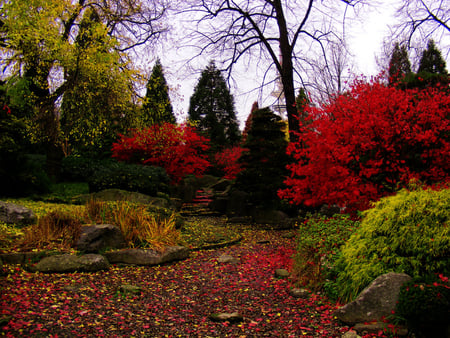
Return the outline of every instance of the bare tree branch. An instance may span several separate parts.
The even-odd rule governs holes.
[[[325,56],[325,42],[335,40],[338,34],[333,32],[333,23],[324,28],[324,22],[332,22],[337,20],[333,18],[333,13],[327,12],[323,2],[316,0],[301,1],[271,0],[222,0],[218,1],[210,0],[188,2],[189,8],[184,11],[193,14],[196,23],[195,36],[193,46],[197,46],[200,55],[204,54],[219,55],[225,70],[231,73],[235,64],[246,57],[254,59],[258,58],[265,58],[266,68],[263,78],[263,85],[273,65],[279,75],[282,83],[288,116],[290,130],[296,130],[295,84],[296,78],[303,82],[303,77],[299,71],[302,67],[295,63],[304,59],[303,55],[309,53],[311,47],[320,51]],[[343,6],[354,5],[362,1],[336,0],[334,4]]]

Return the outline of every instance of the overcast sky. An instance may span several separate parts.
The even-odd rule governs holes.
[[[380,0],[378,7],[372,7],[370,11],[366,8],[361,16],[360,20],[348,20],[346,26],[345,39],[354,57],[353,69],[356,75],[372,76],[378,74],[379,68],[376,63],[376,55],[381,53],[384,39],[388,38],[390,34],[389,26],[396,23],[395,12],[395,5],[399,0]],[[192,68],[188,68],[185,61],[191,57],[185,48],[181,49],[175,48],[173,40],[158,49],[156,53],[161,59],[167,81],[171,89],[170,93],[173,106],[178,122],[183,122],[186,118],[189,105],[189,99],[199,78],[201,70],[205,68],[209,61],[207,57],[196,60]],[[273,104],[273,97],[270,97],[270,88],[264,92],[254,91],[261,83],[261,78],[255,78],[253,71],[245,70],[234,74],[237,86],[231,85],[230,89],[235,99],[235,109],[242,128],[255,100],[263,106]],[[153,65],[155,54],[143,60],[144,64]],[[449,63],[448,53],[442,53],[447,55],[447,64]],[[347,15],[352,15],[350,10]],[[145,67],[151,71],[151,67]]]

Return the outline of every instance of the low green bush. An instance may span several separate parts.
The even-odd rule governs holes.
[[[360,228],[353,234],[342,250],[342,255],[337,264],[338,276],[336,281],[339,287],[339,295],[343,301],[348,301],[353,299],[372,281],[380,275],[389,272],[404,272],[413,277],[426,275],[432,273],[441,273],[448,275],[450,267],[450,233],[449,229],[450,207],[450,189],[433,190],[429,189],[409,191],[405,189],[392,196],[384,198],[375,204],[373,208],[364,212]]]
[[[447,337],[448,323],[450,316],[450,285],[448,277],[434,274],[426,277],[417,277],[401,286],[396,312],[396,316],[404,320],[409,328],[413,331],[416,337]]]
[[[298,284],[317,290],[326,287],[330,288],[329,279],[334,280],[333,274],[335,262],[340,252],[340,248],[350,237],[354,229],[359,226],[359,222],[353,220],[347,215],[334,215],[332,218],[325,217],[311,218],[299,225],[297,241],[297,249],[294,257],[293,274]],[[327,292],[332,293],[332,289]]]
[[[61,172],[62,180],[70,182],[70,181],[75,182],[87,181],[88,178],[92,176],[95,172],[99,170],[103,167],[108,167],[117,163],[115,160],[107,159],[96,159],[87,157],[75,156],[68,156],[62,159],[62,168]]]
[[[20,197],[29,196],[35,194],[39,194],[48,193],[50,190],[51,181],[44,170],[45,156],[43,158],[39,157],[26,155],[18,153],[14,153],[10,154],[0,154],[0,194],[4,197]]]
[[[152,196],[156,196],[158,192],[168,192],[169,178],[164,169],[159,167],[146,166],[135,164],[128,164],[117,162],[112,162],[108,165],[97,168],[93,174],[88,178],[89,190],[91,193],[107,189],[120,189],[130,191],[138,192]]]

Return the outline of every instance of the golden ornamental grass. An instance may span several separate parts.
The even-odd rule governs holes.
[[[49,248],[68,249],[74,247],[79,236],[82,224],[113,224],[120,228],[129,247],[147,247],[162,251],[164,247],[178,244],[182,235],[175,225],[175,218],[173,214],[169,219],[156,217],[148,212],[145,205],[137,204],[125,201],[109,202],[90,200],[82,211],[78,210],[72,213],[56,209],[40,217],[37,223],[26,229],[23,242],[21,246],[24,249],[38,249]]]

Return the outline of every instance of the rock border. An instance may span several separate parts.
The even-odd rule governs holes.
[[[174,246],[172,247],[167,247],[165,251],[160,252],[150,249],[129,249],[117,250],[96,255],[104,259],[107,264],[120,264],[136,266],[151,266],[164,264],[186,259],[190,256],[190,249],[180,246]],[[57,262],[63,259],[68,259],[72,262],[82,262],[79,268],[71,269],[74,271],[84,271],[93,272],[105,269],[105,264],[99,266],[99,270],[89,267],[86,271],[85,262],[92,254],[84,254],[63,252],[51,251],[39,251],[41,252],[7,253],[0,254],[0,260],[3,265],[22,265],[28,270],[35,272],[66,273],[66,267],[57,268],[55,269],[46,267],[42,272],[39,268],[40,262],[49,260]],[[143,261],[135,261],[133,257],[137,253],[145,258]]]

